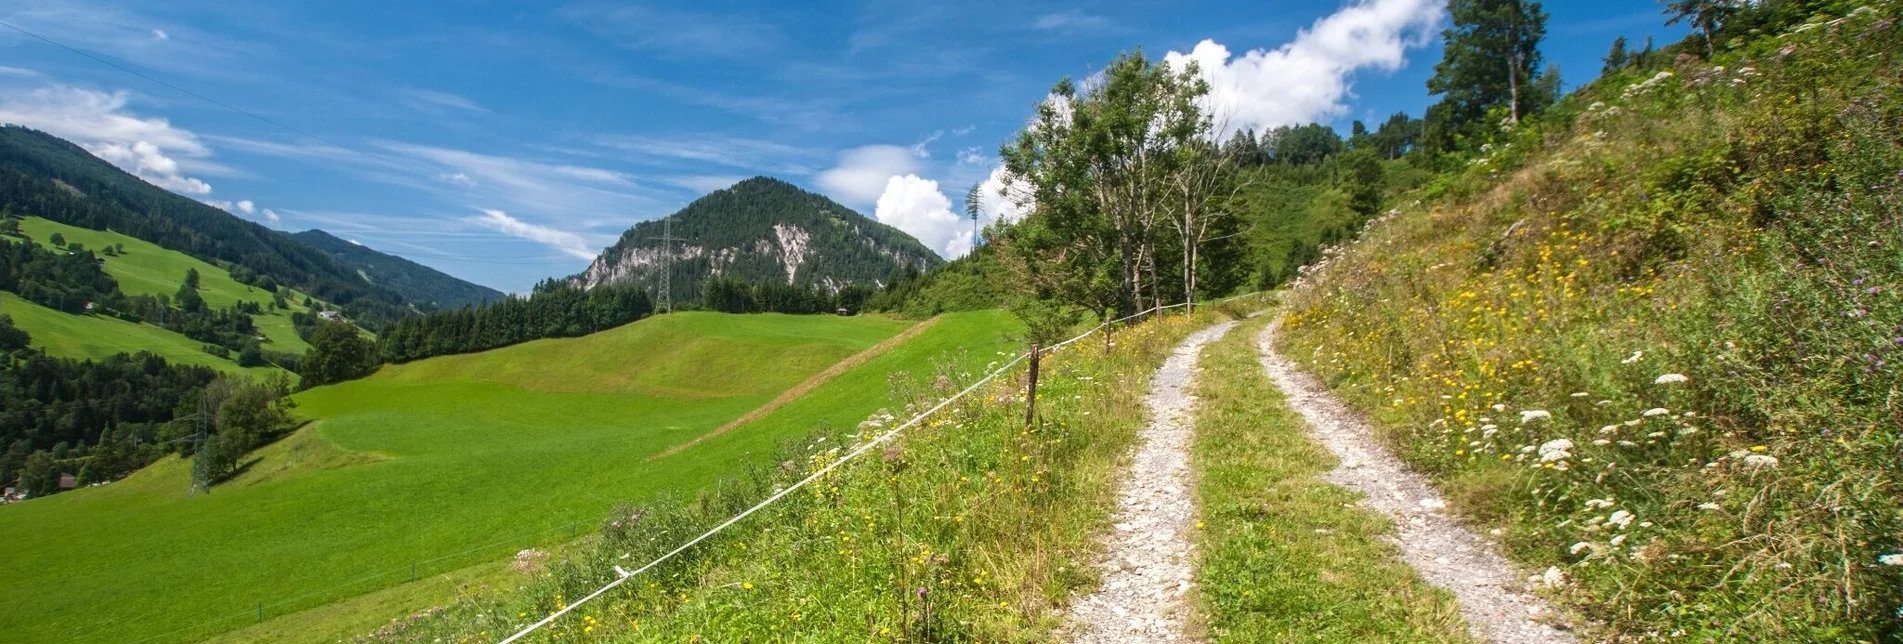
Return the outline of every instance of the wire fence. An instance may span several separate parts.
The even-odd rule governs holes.
[[[130,644],[143,644],[175,638],[235,630],[240,619],[256,623],[323,604],[325,598],[345,598],[392,587],[489,561],[508,550],[544,543],[550,538],[577,537],[593,529],[584,521],[574,521],[519,533],[463,550],[391,568],[298,595],[269,602],[258,601],[242,610],[136,640]],[[588,595],[508,637],[501,643],[515,642],[628,581],[690,549],[868,451],[887,442],[1026,361],[1029,355],[1021,354],[956,393],[892,429],[857,446],[841,458],[796,483],[776,493],[633,571],[617,570],[618,576]],[[1071,338],[1040,349],[1040,357],[1090,337],[1108,328],[1150,315],[1158,315],[1188,306],[1189,302],[1149,308],[1141,312],[1102,322]],[[1258,294],[1250,293],[1199,305],[1214,305]],[[136,623],[158,615],[156,611],[130,619]]]
[[[860,444],[840,458],[793,484],[777,491],[765,499],[631,572],[615,567],[616,577],[589,594],[560,608],[546,617],[523,628],[498,643],[511,644],[554,622],[575,609],[622,585],[631,579],[661,564],[807,485],[922,422],[929,417],[1007,372],[1026,360],[1030,355],[1020,355],[1009,362],[991,371],[975,382],[894,428]],[[1103,322],[1089,330],[1040,350],[1040,356],[1091,336],[1111,326],[1143,316],[1162,313],[1172,309],[1191,306],[1189,302],[1155,307],[1117,319]],[[1259,294],[1249,293],[1217,301],[1221,303]]]

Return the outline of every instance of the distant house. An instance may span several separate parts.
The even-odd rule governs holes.
[[[77,487],[77,480],[75,475],[66,473],[62,473],[59,477],[58,484],[58,489],[63,490],[69,490]]]
[[[318,313],[319,318],[326,321],[342,321],[343,317],[340,312],[329,310],[323,310]]]

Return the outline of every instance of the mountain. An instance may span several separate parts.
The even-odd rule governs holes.
[[[356,268],[360,276],[372,283],[389,289],[419,307],[449,309],[502,299],[504,294],[494,289],[462,280],[410,260],[380,252],[366,246],[339,238],[325,231],[314,229],[292,234],[292,238],[318,249],[349,266]]]
[[[816,284],[832,291],[855,283],[874,286],[907,266],[928,270],[944,261],[907,233],[873,220],[827,198],[770,177],[755,177],[702,197],[672,215],[671,234],[680,240],[671,275],[671,293],[675,299],[697,299],[705,278],[719,276],[755,283]],[[652,285],[659,280],[662,257],[664,222],[656,220],[638,223],[570,281],[587,289],[603,283],[635,282]]]
[[[375,327],[410,313],[403,297],[360,276],[356,268],[288,235],[145,182],[65,140],[24,126],[0,126],[0,203],[17,213],[41,216],[57,222],[95,230],[108,230],[136,237],[214,264],[245,267],[252,273],[298,289],[342,307],[351,318]]]

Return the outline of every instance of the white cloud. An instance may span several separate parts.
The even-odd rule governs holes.
[[[524,222],[509,215],[504,211],[493,209],[484,209],[481,216],[469,217],[468,221],[507,235],[544,244],[571,256],[587,260],[593,260],[596,254],[583,236],[575,233]]]
[[[474,188],[477,185],[475,181],[469,177],[466,173],[460,172],[452,172],[450,173],[444,173],[437,175],[443,180]]]
[[[729,167],[801,175],[811,174],[814,170],[806,163],[822,159],[822,151],[770,141],[710,134],[702,134],[669,138],[627,135],[609,135],[598,137],[593,142],[597,145],[642,155],[629,160],[664,166],[671,160],[697,161]]]
[[[1003,167],[996,167],[980,185],[979,206],[982,225],[987,226],[999,222],[1015,222],[1029,212],[1031,198],[1029,194],[1030,186],[1020,181],[1011,178]]]
[[[962,149],[957,152],[957,163],[961,165],[983,165],[990,159],[976,146]]]
[[[253,201],[249,200],[240,200],[234,204],[238,211],[248,215],[251,214],[255,214],[256,209]]]
[[[189,170],[223,172],[228,170],[206,160],[212,153],[192,132],[172,126],[165,118],[146,118],[131,113],[126,109],[130,95],[123,91],[110,93],[61,85],[52,85],[21,94],[0,95],[0,121],[32,127],[75,142],[97,156],[156,185],[190,196],[202,196],[211,193],[210,183],[184,174]]]
[[[281,225],[282,219],[278,213],[269,208],[263,208],[259,212],[272,226]]]
[[[913,152],[920,158],[930,158],[929,146],[944,136],[944,130],[934,130],[934,132],[912,146]]]
[[[164,29],[152,29],[151,31],[154,39],[160,41],[170,40],[169,34]]]
[[[1086,13],[1081,10],[1073,9],[1068,11],[1041,15],[1033,21],[1032,27],[1039,30],[1069,32],[1107,30],[1113,25],[1107,18]]]
[[[913,148],[894,145],[869,145],[842,151],[837,166],[815,176],[816,183],[831,196],[850,205],[863,206],[879,200],[888,189],[888,180],[900,175],[915,174],[921,169],[920,157]]]
[[[708,193],[727,188],[747,178],[743,176],[729,175],[683,175],[663,178],[667,182],[700,193]]]
[[[438,115],[444,114],[451,110],[459,110],[473,112],[488,112],[489,110],[471,99],[460,95],[446,92],[420,89],[406,89],[397,91],[400,101],[414,109]]]
[[[4,65],[0,65],[0,76],[16,77],[21,78],[36,78],[44,75],[39,71],[26,68]]]
[[[1194,60],[1212,86],[1208,102],[1221,138],[1242,128],[1264,129],[1325,119],[1346,110],[1344,99],[1351,96],[1351,76],[1365,67],[1390,72],[1406,64],[1405,49],[1428,44],[1444,10],[1445,0],[1361,0],[1315,22],[1292,41],[1272,51],[1255,49],[1234,58],[1226,47],[1211,40],[1204,40],[1187,53],[1169,52],[1164,59],[1178,70]]]
[[[878,221],[905,231],[942,256],[958,257],[971,249],[968,228],[960,235],[962,219],[952,211],[950,201],[939,189],[938,183],[912,174],[890,177],[877,200],[875,215]]]

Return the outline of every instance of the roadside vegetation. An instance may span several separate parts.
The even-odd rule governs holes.
[[[1261,316],[1236,328],[1226,338],[1206,348],[1195,388],[1196,439],[1191,467],[1200,474],[1197,491],[1201,506],[1198,584],[1206,635],[1213,642],[1470,642],[1452,595],[1428,585],[1400,559],[1396,547],[1387,540],[1394,532],[1391,522],[1375,511],[1355,505],[1356,494],[1321,478],[1339,461],[1309,437],[1305,420],[1287,406],[1283,393],[1265,376],[1256,347],[1257,337],[1273,316]]]
[[[697,641],[907,641],[926,640],[1047,641],[1057,636],[1061,608],[1073,592],[1095,584],[1095,535],[1108,527],[1118,469],[1145,418],[1143,400],[1151,372],[1183,337],[1222,314],[1210,311],[1192,317],[1168,316],[1118,333],[1110,354],[1086,341],[1047,356],[1039,386],[1039,423],[1024,425],[1022,369],[993,382],[873,451],[557,621],[530,641],[610,640]],[[499,639],[591,592],[616,576],[615,566],[633,570],[923,410],[992,368],[971,359],[892,374],[887,384],[891,405],[853,427],[823,431],[786,443],[772,463],[726,479],[690,500],[624,505],[602,520],[599,536],[563,550],[520,552],[518,585],[478,590],[464,600],[392,623],[365,638],[372,641],[488,641]],[[995,367],[1012,357],[1002,352],[978,358]]]
[[[1635,62],[1625,60],[1539,117],[1490,133],[1458,169],[1435,179],[1417,201],[1376,224],[1363,242],[1331,255],[1289,295],[1286,350],[1386,427],[1390,441],[1408,462],[1439,477],[1455,506],[1478,523],[1502,527],[1510,556],[1563,574],[1561,596],[1585,614],[1596,637],[1613,640],[1896,641],[1903,631],[1903,484],[1894,399],[1903,382],[1897,352],[1903,349],[1903,266],[1896,261],[1903,202],[1903,40],[1900,4],[1770,3],[1733,16],[1733,26]]]

